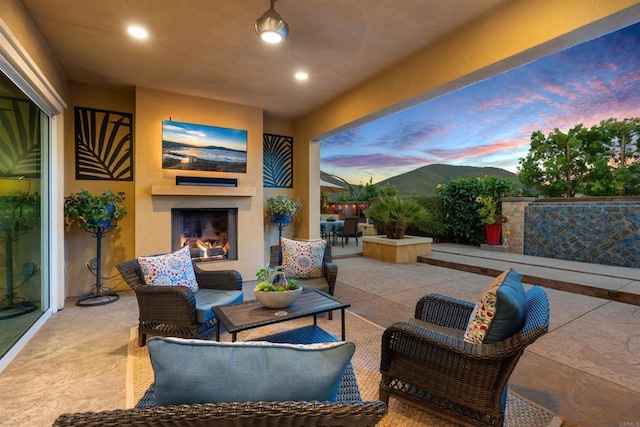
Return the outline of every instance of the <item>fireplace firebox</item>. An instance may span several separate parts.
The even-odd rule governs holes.
[[[191,257],[196,261],[212,261],[237,260],[237,208],[181,208],[171,210],[172,222],[172,246],[174,251],[185,246],[190,247]]]

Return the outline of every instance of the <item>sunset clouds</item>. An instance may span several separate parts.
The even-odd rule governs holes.
[[[500,167],[515,172],[520,159],[528,153],[531,134],[538,129],[546,134],[558,128],[564,131],[580,123],[589,127],[611,117],[621,119],[640,116],[640,23],[619,31],[571,48],[395,114],[321,141],[321,169],[344,178],[353,183],[376,182],[433,163],[460,165]]]

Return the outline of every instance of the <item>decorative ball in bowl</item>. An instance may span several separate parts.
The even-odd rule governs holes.
[[[298,289],[279,291],[254,291],[256,298],[264,307],[274,309],[279,309],[288,307],[296,301],[302,291],[301,287],[296,288]]]

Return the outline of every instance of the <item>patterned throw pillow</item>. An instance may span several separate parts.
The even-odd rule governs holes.
[[[326,244],[326,240],[299,241],[282,238],[281,242],[282,254],[283,258],[282,263],[286,276],[299,279],[322,277],[323,260]]]
[[[196,293],[199,289],[196,280],[191,258],[189,247],[186,246],[177,251],[169,254],[149,257],[140,256],[138,259],[143,275],[146,284],[157,286],[186,286],[190,288]]]
[[[526,298],[524,289],[521,282],[522,277],[516,270],[508,269],[497,277],[483,294],[472,312],[464,337],[464,341],[476,344],[488,344],[501,341],[517,333],[523,326],[525,314]]]

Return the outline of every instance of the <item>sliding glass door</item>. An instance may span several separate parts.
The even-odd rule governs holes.
[[[44,201],[48,192],[47,167],[50,123],[48,115],[33,102],[8,78],[0,72],[0,357],[6,354],[11,348],[49,308],[49,290],[47,276],[42,269],[48,264],[46,247],[48,242]]]

